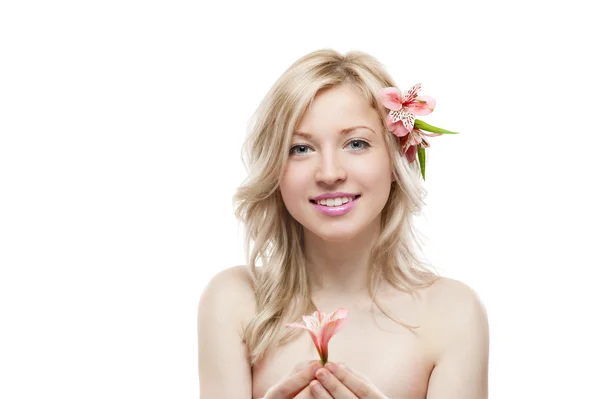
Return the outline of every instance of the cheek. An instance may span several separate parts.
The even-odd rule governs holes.
[[[354,173],[360,176],[362,180],[368,182],[369,185],[376,186],[380,185],[384,182],[389,180],[391,184],[392,175],[391,164],[382,156],[367,159],[356,168],[354,168]]]
[[[288,165],[284,170],[280,183],[280,188],[283,199],[287,201],[293,198],[301,198],[308,195],[307,188],[309,179],[309,175],[305,170],[303,174],[301,168]]]

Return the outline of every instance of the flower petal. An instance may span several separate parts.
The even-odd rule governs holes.
[[[405,128],[410,132],[413,128],[415,119],[413,114],[403,108],[399,111],[400,115],[400,116]]]
[[[310,331],[311,329],[311,328],[304,324],[300,323],[288,323],[284,326],[288,327],[301,328],[306,329]]]
[[[409,131],[405,128],[401,118],[401,110],[399,111],[390,111],[387,118],[386,123],[388,130],[392,132],[399,137],[406,135]]]
[[[393,134],[399,137],[401,137],[406,136],[409,132],[401,121],[397,122],[399,123],[394,124],[394,126],[389,130],[393,132]]]
[[[310,330],[315,331],[318,329],[318,323],[315,317],[311,316],[307,316],[305,314],[302,318],[306,326],[309,327]]]
[[[417,146],[413,145],[411,145],[407,150],[405,155],[410,164],[411,163],[416,159]]]
[[[322,312],[318,310],[313,313],[313,319],[314,317],[319,328],[321,328],[327,320],[328,316],[325,312]]]
[[[387,118],[388,124],[394,124],[402,120],[402,109],[399,110],[391,111],[390,111]]]
[[[421,134],[425,136],[434,137],[444,135],[441,133],[431,133],[424,131],[420,131],[420,135]]]
[[[285,327],[293,327],[302,328],[308,330],[321,359],[322,364],[326,364],[328,353],[327,345],[332,336],[339,331],[346,320],[347,311],[345,308],[341,308],[331,314],[324,313],[318,310],[311,315],[304,315],[302,316],[304,323],[287,323]]]
[[[319,339],[321,344],[321,348],[324,360],[327,360],[328,354],[328,344],[331,338],[338,332],[339,332],[344,325],[347,321],[346,317],[341,319],[338,319],[330,322],[325,325],[321,331]]]
[[[403,98],[403,103],[405,103],[413,101],[418,94],[421,89],[421,83],[419,82],[410,88],[407,92]]]
[[[434,109],[436,105],[436,101],[432,97],[428,96],[418,96],[413,101],[405,103],[404,107],[412,113],[416,115],[427,115],[431,113]]]
[[[418,134],[411,134],[409,139],[408,139],[407,143],[412,146],[417,145],[421,142],[422,139],[421,138]]]
[[[320,357],[320,358],[324,358],[323,355],[323,346],[319,338],[319,336],[311,331],[310,330],[310,334],[316,349]]]
[[[348,310],[344,308],[341,308],[337,310],[330,316],[330,321],[334,321],[340,319],[346,318],[348,313]]]
[[[424,140],[425,142],[425,136],[428,135],[429,137],[429,134],[425,134],[424,132],[419,129],[415,127],[411,133],[415,139],[411,144],[414,145],[422,143]],[[436,133],[435,135],[441,135]]]
[[[387,87],[380,90],[379,95],[379,101],[387,108],[391,110],[396,111],[402,108],[403,101],[402,98],[402,94],[400,90],[394,87]]]

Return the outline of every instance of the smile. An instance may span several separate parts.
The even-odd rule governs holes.
[[[319,204],[314,201],[315,200],[310,200],[311,204],[315,209],[324,214],[330,216],[338,216],[343,215],[351,211],[357,203],[361,196],[359,195],[349,199],[349,201],[345,203],[341,203],[340,205],[335,205],[335,203],[331,206]]]

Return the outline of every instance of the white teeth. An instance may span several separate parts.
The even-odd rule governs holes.
[[[352,201],[355,197],[340,197],[336,198],[332,198],[316,201],[318,204],[331,207],[332,206],[339,206],[348,202]]]

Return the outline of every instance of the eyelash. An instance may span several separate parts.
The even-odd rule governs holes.
[[[364,144],[363,148],[356,150],[357,151],[362,151],[372,146],[367,142],[363,140],[355,139],[353,140],[351,140],[348,144],[354,143],[355,142],[359,142]],[[298,144],[300,145],[295,145],[292,147],[291,148],[289,152],[290,155],[297,155],[295,154],[294,153],[294,149],[300,147],[305,147],[309,148],[308,146],[303,144]]]

